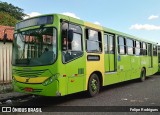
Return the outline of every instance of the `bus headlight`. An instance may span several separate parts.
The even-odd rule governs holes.
[[[46,86],[50,84],[56,79],[57,79],[57,74],[53,75],[55,76],[50,77],[41,84],[45,86]]]

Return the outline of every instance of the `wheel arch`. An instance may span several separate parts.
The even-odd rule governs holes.
[[[146,68],[144,67],[142,67],[139,80],[140,82],[144,82],[146,78]]]
[[[145,74],[147,75],[146,71],[147,73],[146,68],[147,67],[143,67],[141,68],[145,70]]]
[[[88,81],[87,85],[87,89],[88,91],[88,86],[89,80],[92,74],[97,74],[98,77],[100,82],[100,89],[103,85],[103,77],[101,72],[99,71],[95,71],[91,73],[89,78]]]

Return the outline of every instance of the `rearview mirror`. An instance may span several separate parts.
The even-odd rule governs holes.
[[[7,34],[5,33],[3,37],[3,43],[5,44],[7,40]]]

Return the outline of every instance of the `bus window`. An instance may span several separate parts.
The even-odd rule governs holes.
[[[109,48],[109,52],[110,54],[114,54],[114,36],[113,35],[109,35],[109,42],[110,40],[109,46],[110,44]]]
[[[125,39],[122,37],[118,37],[118,53],[121,54],[125,54],[126,53],[125,46]]]
[[[134,49],[134,45],[133,42],[134,44],[133,40],[129,39],[126,39],[127,48],[127,52],[129,55],[133,55],[134,54],[134,50],[132,49]]]
[[[152,56],[152,45],[150,44],[148,44],[148,56]]]
[[[153,45],[153,56],[157,56],[157,46],[155,45]]]
[[[147,47],[146,43],[143,42],[143,55],[147,55]]]
[[[139,41],[135,41],[135,53],[138,57],[140,54],[140,42]]]
[[[114,54],[115,53],[114,42],[114,35],[109,34],[105,34],[104,37],[104,48],[105,54]]]
[[[87,52],[96,52],[94,53],[99,52],[103,51],[100,49],[102,49],[101,34],[101,33],[95,30],[87,29],[86,30],[86,38],[87,42],[86,47]]]
[[[73,40],[71,44],[72,45],[71,48],[73,51],[82,51],[82,46],[81,35],[76,33],[74,33],[73,36]]]
[[[104,49],[106,55],[109,51],[108,44],[108,35],[106,33],[104,36]]]
[[[63,23],[62,26],[62,49],[63,63],[65,63],[77,58],[81,56],[82,56],[83,52],[82,43],[82,31],[80,26],[72,24],[69,24],[69,27],[68,24],[69,23]],[[68,30],[73,30],[73,37],[72,41],[69,41],[68,38]]]
[[[17,55],[13,56],[13,65],[18,66],[34,66],[45,65],[49,65],[55,62],[56,61],[56,57],[55,57],[57,53],[56,44],[57,44],[56,39],[56,29],[54,28],[50,28],[44,27],[46,28],[38,29],[34,29],[27,31],[19,32],[16,37],[15,40],[13,47],[13,53],[17,53],[15,54]],[[44,54],[44,50],[47,48],[48,54],[46,51]],[[55,39],[54,44],[53,42],[53,38]]]

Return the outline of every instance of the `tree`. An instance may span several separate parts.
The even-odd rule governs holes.
[[[15,26],[15,25],[17,21],[17,19],[16,19],[8,14],[9,13],[4,12],[0,12],[0,25],[11,26]]]
[[[27,16],[25,15],[27,14],[23,13],[23,9],[22,9],[11,4],[9,4],[6,2],[1,2],[0,0],[0,11],[3,12],[7,12],[11,17],[12,15],[15,19],[20,20],[22,20],[24,16]]]

